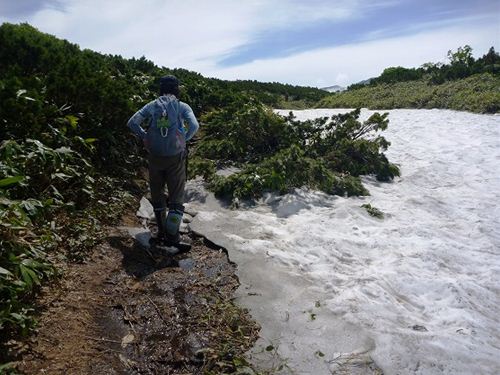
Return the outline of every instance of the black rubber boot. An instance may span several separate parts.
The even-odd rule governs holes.
[[[162,209],[155,209],[154,212],[156,220],[158,230],[156,238],[160,241],[164,239],[166,232],[165,223],[166,225],[166,211],[163,207]]]

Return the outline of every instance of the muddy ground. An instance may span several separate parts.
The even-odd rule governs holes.
[[[232,296],[239,283],[234,271],[236,266],[229,261],[225,251],[201,238],[190,237],[194,247],[188,253],[168,257],[160,252],[145,248],[127,234],[114,227],[109,229],[107,238],[99,245],[86,263],[69,266],[62,279],[44,290],[38,304],[40,313],[37,333],[23,343],[14,343],[11,350],[18,351],[18,370],[26,374],[213,374],[245,369],[244,354],[256,340],[259,328],[250,318],[249,313],[232,304]],[[124,218],[123,225],[140,226],[134,216]]]

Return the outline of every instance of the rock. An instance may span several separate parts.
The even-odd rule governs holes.
[[[132,334],[130,333],[128,334],[122,338],[122,340],[121,344],[122,348],[124,348],[129,344],[131,343],[135,340],[135,336]]]
[[[179,228],[179,232],[182,233],[189,233],[190,230],[189,225],[185,223],[181,223],[180,227]]]
[[[138,217],[148,219],[150,220],[154,218],[154,212],[153,207],[148,199],[144,197],[142,197],[140,201],[140,206],[136,214]]]
[[[184,213],[185,214],[190,215],[188,216],[194,217],[196,216],[198,212],[190,208],[185,208]]]
[[[178,264],[180,268],[187,271],[193,269],[196,263],[193,259],[189,258],[185,258],[187,259],[182,259],[178,261]]]

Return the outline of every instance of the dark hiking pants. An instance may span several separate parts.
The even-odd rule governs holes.
[[[153,207],[157,210],[165,210],[167,206],[167,200],[165,194],[165,184],[167,185],[168,193],[168,208],[176,210],[183,211],[184,196],[184,192],[186,177],[185,172],[185,151],[173,156],[156,156],[150,155],[149,160],[149,180]]]

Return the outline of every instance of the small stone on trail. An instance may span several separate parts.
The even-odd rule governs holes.
[[[129,344],[133,342],[135,340],[135,336],[132,334],[128,334],[122,338],[122,340],[121,344],[122,348],[124,348]]]
[[[179,267],[184,270],[189,270],[195,267],[195,262],[194,260],[190,258],[186,258],[186,259],[179,260],[178,263]]]
[[[192,217],[195,217],[197,215],[197,211],[196,211],[189,209],[185,209],[184,212],[184,214],[186,214]]]

